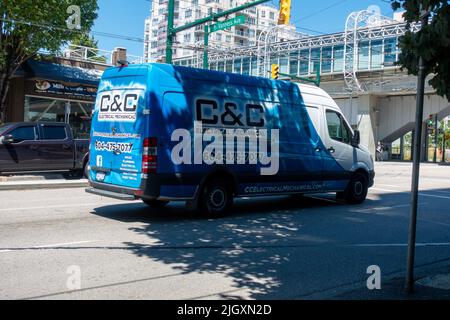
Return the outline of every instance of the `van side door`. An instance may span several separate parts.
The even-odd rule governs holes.
[[[325,147],[324,158],[324,180],[327,181],[325,188],[329,190],[342,190],[346,185],[351,175],[351,171],[354,161],[357,152],[351,144],[353,134],[343,115],[340,112],[324,107],[325,133],[323,138]]]

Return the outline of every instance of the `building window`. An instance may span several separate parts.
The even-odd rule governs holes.
[[[335,46],[334,49],[334,54],[333,61],[334,59],[333,66],[333,71],[336,72],[341,72],[343,71],[344,59],[344,47],[342,46]]]
[[[332,48],[330,47],[326,47],[322,49],[322,68],[321,72],[324,73],[330,73],[332,69]]]
[[[270,12],[270,18],[271,20],[275,20],[275,13],[274,12]]]
[[[266,13],[263,9],[261,12],[261,17],[264,18],[266,17]]]
[[[94,107],[94,103],[81,102],[69,100],[58,100],[50,98],[42,98],[26,96],[25,101],[24,120],[31,122],[60,122],[69,123],[72,127],[75,138],[85,139],[89,138],[90,129],[91,125],[92,113]]]
[[[371,42],[371,69],[378,69],[382,68],[383,60],[383,47],[382,40],[376,40]]]
[[[185,11],[185,18],[189,18],[192,17],[192,11],[193,10],[189,9]]]
[[[393,39],[385,39],[384,48],[384,65],[387,66],[394,66],[392,65],[396,62],[397,44],[397,39],[395,38]]]
[[[358,70],[367,70],[369,67],[369,42],[367,41],[363,42],[362,41],[359,45],[358,62]]]

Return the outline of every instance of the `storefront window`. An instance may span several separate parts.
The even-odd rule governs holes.
[[[74,137],[78,139],[88,139],[90,131],[92,111],[94,107],[93,103],[80,102],[71,100],[60,100],[49,98],[40,98],[29,96],[25,96],[25,109],[24,120],[32,122],[62,122],[69,123],[73,130]]]

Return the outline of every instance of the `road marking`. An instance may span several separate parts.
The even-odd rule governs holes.
[[[419,193],[419,196],[432,197],[437,198],[446,199],[450,200],[450,197],[448,196],[435,195],[424,193]],[[375,190],[389,192],[400,193],[405,192],[407,191],[395,190],[380,188],[372,188],[370,189]]]
[[[119,202],[95,203],[73,204],[69,205],[65,204],[66,205],[60,205],[40,206],[29,207],[13,208],[4,208],[0,209],[0,212],[13,211],[38,210],[41,209],[46,209],[55,208],[53,209],[61,208],[82,207],[97,206],[101,206],[112,205],[117,204],[132,203],[131,201],[127,201],[121,202],[117,201]]]
[[[88,241],[83,241],[73,242],[63,243],[53,244],[37,246],[31,247],[35,249],[46,248],[58,247],[65,246],[80,244],[83,244],[97,242],[97,240],[90,240]]]
[[[98,242],[98,240],[90,240],[88,241],[83,241],[71,242],[54,244],[44,245],[29,247],[32,249],[38,249],[53,248],[67,246],[83,244]],[[0,253],[12,252],[18,249],[24,249],[22,248],[17,248],[13,249],[10,249],[0,250]]]
[[[355,212],[364,213],[368,211],[385,211],[393,209],[408,207],[411,205],[409,204],[401,204],[403,205],[399,205],[380,207],[374,207],[366,208],[358,210],[352,210],[352,212]],[[420,203],[417,205],[422,206],[428,204],[427,202],[422,202],[424,203]]]
[[[347,246],[354,247],[407,247],[408,245],[409,244],[399,243],[392,243],[390,244],[355,244],[349,245]],[[450,243],[416,243],[416,247],[437,246],[450,246]]]

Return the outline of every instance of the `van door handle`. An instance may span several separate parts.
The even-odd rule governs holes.
[[[331,147],[326,150],[331,153],[335,153],[335,151],[334,147]]]
[[[318,153],[322,151],[322,149],[318,147],[316,147],[315,149],[315,153],[316,152]]]

